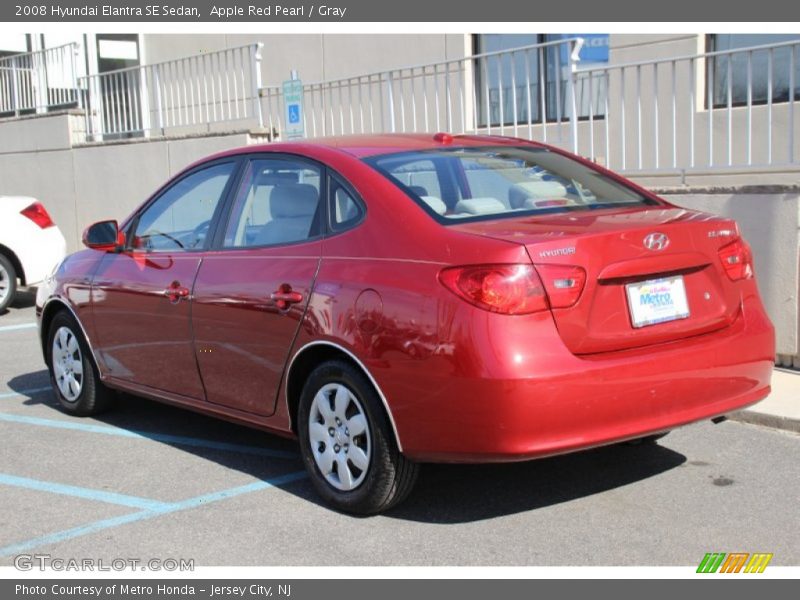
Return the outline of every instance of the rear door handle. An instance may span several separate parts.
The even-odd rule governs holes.
[[[298,303],[303,301],[303,295],[300,293],[292,290],[290,284],[282,284],[276,292],[271,293],[270,298],[280,310],[285,310],[292,304]]]

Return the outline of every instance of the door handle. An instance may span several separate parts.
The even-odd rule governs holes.
[[[270,299],[274,301],[279,310],[284,310],[290,307],[291,304],[298,303],[303,301],[303,295],[300,293],[292,290],[290,284],[282,284],[277,291],[270,294]]]
[[[167,289],[162,293],[167,297],[171,303],[176,304],[183,298],[188,298],[190,294],[190,290],[188,288],[184,287],[177,281],[173,281]]]

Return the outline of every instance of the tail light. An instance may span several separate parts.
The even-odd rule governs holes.
[[[537,265],[536,267],[545,287],[551,308],[565,308],[573,306],[578,300],[584,288],[586,281],[586,272],[582,267],[559,265]]]
[[[442,270],[439,276],[441,282],[454,293],[471,304],[488,311],[511,315],[526,314],[547,310],[548,306],[546,293],[538,274],[531,264],[492,264],[449,268]]]
[[[735,281],[753,277],[753,264],[751,250],[747,243],[741,237],[733,242],[724,246],[719,249],[719,256],[725,271],[730,279]]]
[[[35,202],[24,209],[19,213],[32,221],[42,229],[45,229],[55,225],[47,211],[42,204],[38,202]]]

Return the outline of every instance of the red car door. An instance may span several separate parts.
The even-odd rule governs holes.
[[[194,399],[205,399],[195,357],[191,329],[191,295],[194,280],[205,254],[210,228],[217,218],[239,162],[226,160],[195,169],[172,183],[141,210],[126,229],[128,240],[126,249],[119,253],[109,253],[103,259],[94,277],[92,289],[92,306],[98,353],[108,375],[119,380]]]
[[[217,237],[217,247],[201,264],[195,284],[192,317],[198,363],[209,402],[254,414],[269,415],[274,412],[276,396],[289,352],[304,314],[320,262],[325,204],[324,168],[295,157],[252,158],[245,168],[240,187],[235,195],[226,228]]]

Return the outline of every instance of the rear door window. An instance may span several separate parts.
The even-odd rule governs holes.
[[[358,200],[355,194],[351,191],[335,177],[330,177],[330,197],[331,201],[329,210],[330,218],[330,227],[333,232],[341,232],[354,226],[360,222],[364,214],[364,210],[360,200]]]
[[[241,248],[265,246],[302,242],[320,236],[322,231],[321,170],[318,166],[298,159],[282,158],[251,159],[247,167],[236,197],[223,242],[224,248]]]

